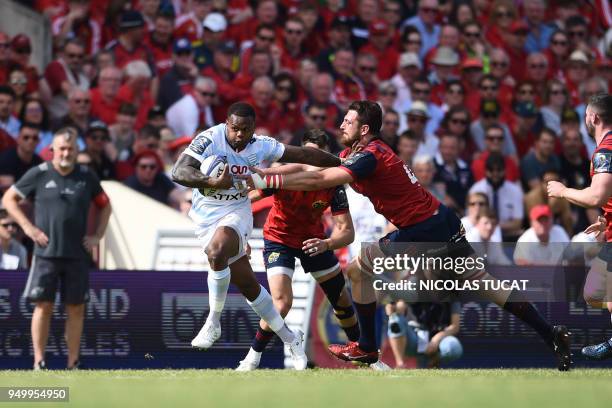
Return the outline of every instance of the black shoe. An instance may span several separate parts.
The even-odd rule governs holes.
[[[48,369],[44,360],[42,360],[35,364],[34,365],[33,370],[36,371],[43,371],[48,370]]]
[[[571,360],[572,355],[570,350],[571,346],[570,333],[566,326],[553,326],[553,348],[558,360],[558,371],[569,371],[573,362]]]
[[[596,345],[587,346],[582,349],[582,354],[587,358],[593,360],[598,360],[598,361],[607,359],[612,357],[612,338],[608,340]]]
[[[71,367],[67,367],[67,370],[79,370],[81,368],[81,364],[80,360],[77,360]]]

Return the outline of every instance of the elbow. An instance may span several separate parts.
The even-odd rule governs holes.
[[[602,207],[607,203],[608,199],[608,197],[600,195],[595,195],[591,201],[591,207],[595,208]]]

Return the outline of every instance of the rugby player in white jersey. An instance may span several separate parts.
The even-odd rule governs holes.
[[[283,319],[274,306],[268,291],[259,284],[250,265],[246,251],[247,242],[252,230],[253,221],[250,202],[242,180],[234,180],[232,176],[243,176],[250,173],[249,166],[261,166],[262,162],[272,162],[277,161],[302,163],[320,167],[331,167],[340,165],[340,158],[318,149],[283,145],[271,137],[255,135],[255,110],[248,103],[238,102],[229,107],[226,122],[210,128],[198,134],[175,164],[172,173],[173,180],[182,185],[194,188],[190,216],[196,223],[196,234],[203,244],[211,269],[208,274],[209,303],[210,311],[206,321],[199,333],[192,341],[192,346],[205,349],[209,348],[221,335],[220,318],[224,305],[230,281],[237,286],[255,312],[261,317],[289,348],[296,369],[305,369],[307,360],[303,348],[302,332],[292,332],[285,324]],[[228,161],[223,174],[217,178],[204,175],[200,170],[201,162],[210,155],[225,156]],[[214,188],[218,191],[213,196],[206,196],[199,192],[203,188]]]

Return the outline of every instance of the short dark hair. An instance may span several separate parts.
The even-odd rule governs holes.
[[[545,127],[543,127],[536,135],[536,140],[540,140],[541,138],[544,134],[548,134],[550,136],[554,139],[556,139],[557,136],[555,130],[554,132],[551,128]]]
[[[138,111],[137,107],[133,104],[128,102],[125,102],[121,104],[117,113],[129,116],[137,116],[138,112]]]
[[[256,30],[256,34],[258,34],[263,30],[268,30],[273,32],[276,33],[276,30],[274,25],[267,23],[261,23],[257,26]]]
[[[16,94],[15,92],[10,86],[6,85],[0,85],[0,95],[3,94],[11,96],[14,101],[16,98]]]
[[[485,137],[489,130],[493,129],[501,131],[505,138],[505,133],[504,129],[500,124],[494,123],[486,128],[485,133]]]
[[[138,139],[153,138],[158,139],[156,140],[161,140],[160,129],[157,127],[151,124],[146,123],[140,130],[137,137]]]
[[[324,130],[316,129],[308,129],[304,134],[302,138],[302,145],[308,143],[314,143],[318,146],[323,149],[328,148],[329,144],[329,140],[327,135]]]
[[[399,138],[405,138],[410,140],[419,141],[419,137],[418,136],[413,130],[409,129],[407,130],[406,130],[399,135]]]
[[[256,114],[254,108],[249,104],[245,102],[236,102],[231,105],[228,109],[227,116],[228,118],[233,115],[241,117],[248,117],[256,119]]]
[[[484,217],[488,218],[497,222],[498,220],[497,214],[495,212],[492,208],[486,207],[487,208],[483,208],[477,213],[476,217],[476,221],[480,220],[480,218]]]
[[[495,152],[491,152],[493,153],[490,153],[486,160],[485,165],[486,170],[490,170],[500,168],[505,170],[505,162],[504,157],[501,153]]]
[[[599,93],[590,97],[588,104],[591,108],[601,119],[604,125],[612,125],[612,95],[605,93]]]
[[[358,116],[358,120],[361,125],[368,125],[370,129],[370,134],[379,135],[382,124],[382,110],[378,104],[378,103],[366,100],[359,101],[354,101],[349,105],[348,110],[353,110],[357,112]]]
[[[21,129],[26,128],[32,129],[38,131],[42,130],[41,129],[41,126],[38,124],[31,122],[23,122],[22,124],[21,122],[20,130],[21,132]]]
[[[8,217],[9,215],[7,210],[3,208],[0,208],[0,219],[3,219]]]

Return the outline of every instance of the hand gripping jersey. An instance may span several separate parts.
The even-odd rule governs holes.
[[[592,178],[595,173],[612,173],[612,131],[606,134],[599,145],[596,148],[592,156],[590,174]],[[606,229],[605,234],[607,242],[612,242],[612,197],[609,197],[607,202],[602,208],[606,222]]]
[[[393,152],[391,148],[379,139],[373,139],[361,151],[351,154],[349,147],[340,153],[340,158],[347,158],[340,167],[351,175],[354,180],[350,185],[357,192],[369,198],[377,212],[382,215],[398,228],[406,227],[424,221],[433,215],[440,205],[439,201],[421,186],[410,168]]]
[[[348,212],[349,207],[344,186],[337,186],[329,189],[305,192],[299,191],[275,190],[273,206],[268,215],[264,228],[264,238],[271,241],[277,242],[292,248],[301,249],[303,241],[310,238],[318,238],[323,239],[327,238],[321,218],[323,213],[330,206],[333,215],[338,215]]]
[[[225,124],[219,124],[200,133],[194,138],[185,153],[201,162],[207,157],[211,155],[226,156],[231,176],[250,174],[249,166],[261,166],[261,162],[275,162],[284,154],[284,145],[271,137],[255,135],[243,150],[236,152],[226,140],[227,130]],[[246,190],[234,187],[226,190],[219,190],[214,196],[203,196],[198,189],[193,189],[192,207],[188,215],[199,225],[208,225],[244,206],[250,206]]]

